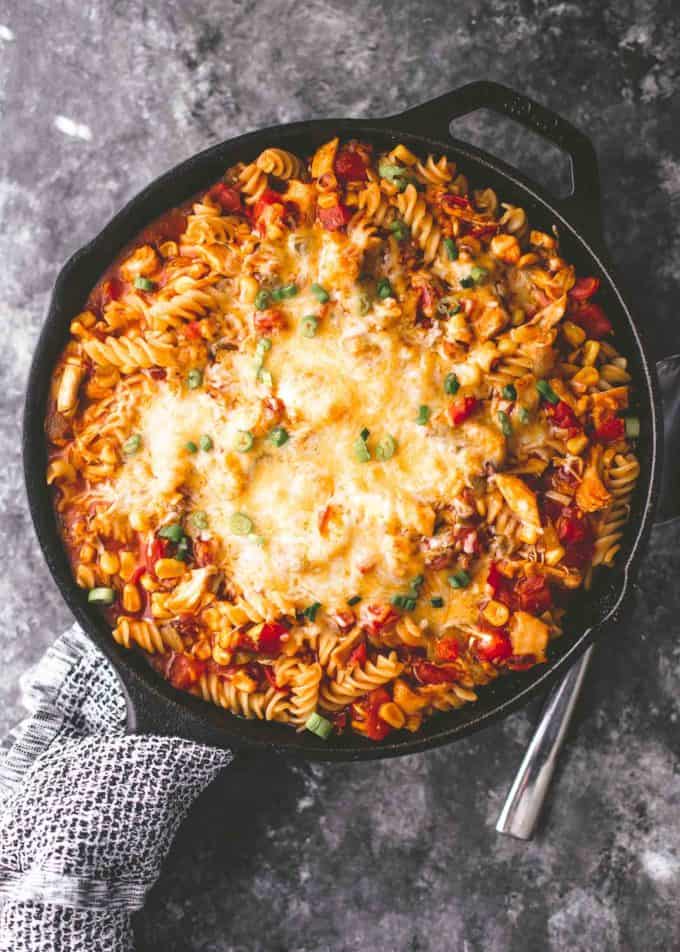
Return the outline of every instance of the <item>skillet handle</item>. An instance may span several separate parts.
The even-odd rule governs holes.
[[[451,121],[485,107],[508,117],[550,141],[568,156],[570,168],[571,193],[560,201],[561,208],[589,237],[602,244],[601,196],[598,160],[592,143],[586,135],[561,116],[544,106],[502,84],[484,80],[471,83],[443,95],[431,101],[391,117],[387,121],[390,125],[418,135],[442,139],[450,135]]]

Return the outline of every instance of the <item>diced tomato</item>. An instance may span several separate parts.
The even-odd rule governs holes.
[[[452,637],[443,637],[436,643],[435,653],[437,661],[448,662],[454,662],[459,656],[459,646],[457,640]]]
[[[367,657],[367,650],[365,642],[361,642],[351,653],[348,660],[349,665],[351,666],[355,663],[361,665],[365,664]]]
[[[233,212],[239,211],[241,207],[241,198],[239,192],[235,189],[226,185],[225,183],[218,183],[210,189],[209,193],[210,197],[220,205],[224,211]]]
[[[512,655],[512,646],[508,632],[503,628],[497,628],[492,631],[485,631],[476,637],[474,644],[473,649],[478,658],[492,663],[503,661]]]
[[[569,312],[569,319],[583,329],[589,339],[600,340],[613,331],[613,327],[602,308],[597,304],[589,302],[582,304]]]
[[[447,206],[453,207],[466,208],[470,208],[470,202],[467,198],[451,193],[444,193],[441,199],[441,203],[446,211]]]
[[[345,227],[351,218],[351,210],[346,206],[342,204],[337,204],[327,208],[319,208],[317,212],[318,219],[326,230],[335,231]]]
[[[549,417],[556,427],[570,431],[570,435],[573,435],[581,429],[581,425],[572,408],[564,400],[560,400],[556,405],[547,404],[546,409]]]
[[[524,655],[511,655],[507,660],[506,664],[509,669],[515,671],[521,671],[531,669],[536,663],[536,656],[533,654],[526,654]]]
[[[165,369],[158,367],[153,367],[155,368],[150,368],[149,373],[152,378],[156,380],[161,380],[166,379],[167,373]]]
[[[568,567],[580,568],[591,560],[594,548],[594,537],[591,525],[586,515],[576,506],[564,507],[556,523],[556,530],[559,538],[566,551],[561,563]]]
[[[266,207],[275,204],[279,204],[283,205],[283,200],[281,194],[271,189],[266,189],[255,204],[254,213],[254,218],[258,219]]]
[[[280,691],[284,689],[278,685],[273,667],[270,665],[263,665],[262,667],[266,678],[269,683],[275,690]]]
[[[381,706],[391,700],[390,696],[386,689],[379,688],[369,693],[367,701],[367,736],[372,740],[382,740],[387,736],[391,729],[390,725],[381,719],[378,712]]]
[[[591,276],[578,278],[569,293],[570,297],[577,301],[582,302],[587,300],[595,294],[600,286],[600,279]]]
[[[625,433],[625,423],[621,417],[611,416],[604,419],[593,435],[598,442],[608,443],[615,442],[623,437]]]
[[[111,301],[118,301],[123,294],[125,289],[125,283],[115,275],[103,282],[101,291],[102,305],[105,305]]]
[[[274,656],[280,653],[283,639],[288,633],[288,629],[284,624],[275,621],[273,622],[266,622],[263,626],[259,634],[257,644],[257,650],[262,654],[270,655]]]
[[[449,416],[453,425],[457,425],[468,419],[476,409],[478,403],[477,399],[471,396],[462,396],[455,399],[449,406],[448,410]]]
[[[370,635],[375,636],[394,627],[399,620],[400,616],[393,606],[385,603],[374,603],[365,606],[362,611],[362,624],[366,632]]]
[[[454,668],[446,666],[442,664],[436,664],[426,661],[416,661],[413,665],[413,674],[420,683],[433,685],[438,684],[452,683],[458,680],[459,674]]]
[[[366,166],[364,159],[360,153],[350,148],[343,148],[338,153],[335,160],[334,167],[336,176],[343,182],[350,181],[365,181],[367,173]]]
[[[206,663],[198,659],[182,654],[176,654],[173,659],[169,670],[168,679],[174,687],[181,690],[185,690],[192,687],[200,678],[206,669]]]
[[[497,563],[491,561],[487,578],[487,582],[492,589],[494,599],[501,602],[511,608],[513,604],[513,590],[514,584],[513,580],[507,577],[500,572]]]
[[[256,312],[254,318],[254,324],[256,331],[260,334],[266,334],[282,328],[286,326],[286,317],[284,313],[278,309],[274,308]]]
[[[539,615],[548,610],[552,605],[552,597],[549,585],[545,577],[541,575],[534,575],[518,579],[514,589],[514,594],[518,609],[534,615]]]
[[[191,321],[184,326],[184,334],[188,337],[192,339],[197,339],[201,337],[201,321]]]

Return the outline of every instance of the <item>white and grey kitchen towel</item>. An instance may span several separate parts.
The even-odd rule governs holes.
[[[76,625],[58,639],[22,684],[23,698],[30,715],[5,739],[0,765],[0,952],[130,952],[134,947],[130,917],[142,905],[181,822],[195,798],[230,761],[232,754],[176,738],[127,735],[125,700],[112,667]]]

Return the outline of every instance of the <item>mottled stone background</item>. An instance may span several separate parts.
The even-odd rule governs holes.
[[[0,0],[0,312],[3,330],[0,495],[4,565],[0,586],[3,651],[0,721],[3,730],[19,716],[17,679],[70,619],[37,549],[24,500],[20,468],[20,411],[27,368],[55,276],[70,253],[93,236],[125,201],[160,172],[207,145],[258,126],[306,117],[389,114],[480,76],[506,81],[563,113],[592,135],[602,162],[607,238],[629,296],[658,356],[678,350],[680,111],[675,91],[680,75],[680,11],[675,0],[560,2],[525,0],[244,2],[233,0]],[[205,794],[181,833],[162,876],[138,922],[139,948],[155,952],[348,952],[352,950],[516,952],[680,949],[680,781],[677,762],[680,701],[680,521],[656,528],[628,626],[596,660],[541,834],[529,845],[498,837],[493,829],[498,810],[531,732],[535,708],[453,747],[399,761],[353,766],[306,766],[255,757],[241,759]],[[515,128],[479,117],[457,125],[456,132],[524,164],[549,184],[564,180],[553,153],[545,160]]]

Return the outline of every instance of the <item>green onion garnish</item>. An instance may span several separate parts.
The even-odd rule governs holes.
[[[193,369],[189,371],[187,378],[187,386],[191,389],[196,389],[201,386],[203,379],[203,372],[199,369]]]
[[[366,443],[362,437],[358,437],[353,444],[353,448],[355,457],[358,462],[367,462],[371,459],[370,452]]]
[[[301,323],[301,332],[304,337],[311,338],[316,335],[318,328],[318,319],[313,315],[309,315],[304,317]]]
[[[470,583],[471,579],[467,572],[462,569],[455,574],[448,576],[447,580],[449,585],[453,588],[458,589],[467,587]]]
[[[503,411],[498,411],[498,419],[500,423],[503,434],[507,437],[512,436],[512,426],[508,414]]]
[[[260,289],[257,293],[254,300],[255,306],[257,310],[263,310],[267,308],[269,303],[270,297],[270,292],[264,289]]]
[[[184,532],[181,525],[177,524],[171,524],[161,528],[158,532],[158,536],[169,540],[175,543],[179,543],[184,536]]]
[[[141,435],[135,434],[129,438],[123,443],[122,448],[123,454],[126,456],[130,456],[136,454],[141,447],[142,441]]]
[[[522,406],[518,407],[518,417],[521,423],[525,424],[529,422],[530,416],[528,409]]]
[[[410,232],[408,227],[402,220],[395,220],[389,226],[392,233],[398,241],[402,241],[408,237]]]
[[[278,447],[283,445],[289,440],[289,435],[286,429],[280,425],[272,429],[267,437],[268,441]]]
[[[640,419],[634,416],[625,418],[625,430],[626,436],[632,439],[638,438],[640,434]]]
[[[273,379],[272,375],[270,371],[261,367],[257,371],[257,381],[265,385],[266,387],[271,388],[273,384]]]
[[[298,287],[294,282],[275,289],[271,291],[271,295],[272,299],[278,301],[296,296],[298,292]]]
[[[94,603],[108,605],[112,604],[115,600],[116,594],[114,589],[107,587],[97,587],[88,591],[88,603]]]
[[[200,437],[199,444],[199,448],[203,451],[208,451],[212,450],[214,444],[212,439],[209,435],[205,434]]]
[[[444,599],[440,597],[434,597],[430,599],[431,607],[440,608],[444,606]]]
[[[429,406],[425,405],[421,405],[419,408],[418,414],[415,422],[419,425],[426,425],[430,417],[431,411]]]
[[[409,612],[414,610],[416,606],[416,599],[409,595],[403,595],[399,594],[391,597],[391,603],[393,606],[405,611]]]
[[[251,533],[253,529],[253,521],[244,513],[237,512],[232,514],[229,521],[230,528],[233,533],[239,535],[247,535]]]
[[[506,384],[502,389],[502,395],[504,399],[508,400],[513,401],[517,399],[517,392],[515,386],[512,384]]]
[[[325,740],[329,737],[333,730],[333,726],[331,722],[314,711],[307,720],[305,724],[305,728],[316,735]]]
[[[397,448],[397,443],[394,437],[387,435],[376,445],[375,452],[376,459],[380,461],[386,461],[392,458]]]
[[[361,439],[365,441],[367,440],[370,434],[370,432],[367,428],[363,428],[360,433]]]
[[[194,454],[198,452],[198,447],[196,443],[192,441],[188,441],[185,445],[186,451],[191,454]]]
[[[201,530],[208,528],[209,523],[207,514],[203,511],[195,511],[190,515],[190,520],[194,528]]]
[[[357,604],[361,601],[361,596],[359,595],[355,595],[348,599],[346,603],[350,606],[353,606]]]
[[[268,338],[264,337],[259,339],[256,348],[256,356],[261,357],[270,350],[272,346],[272,341]]]
[[[321,603],[315,602],[305,608],[302,613],[304,617],[313,622],[314,622],[318,611],[321,607]]]
[[[459,381],[455,373],[450,373],[446,375],[444,382],[444,389],[446,394],[454,395],[458,392],[460,385]]]
[[[544,378],[536,382],[536,388],[541,395],[543,397],[552,404],[556,404],[559,402],[559,398],[550,385]]]
[[[253,434],[249,431],[238,430],[234,442],[234,447],[237,452],[242,453],[248,452],[253,447],[254,441]]]
[[[381,278],[376,285],[376,290],[377,294],[380,299],[385,299],[388,297],[393,296],[393,291],[390,283],[387,278]]]
[[[447,255],[450,260],[455,260],[459,257],[459,252],[457,246],[455,242],[451,237],[446,237],[443,242]]]
[[[470,273],[470,277],[473,279],[474,283],[479,284],[483,282],[488,275],[487,269],[477,266],[473,266]]]
[[[463,288],[470,288],[475,284],[474,280],[471,276],[460,278],[460,283]]]
[[[323,286],[317,283],[311,283],[311,290],[313,294],[317,299],[321,303],[326,303],[330,299],[330,295]]]
[[[403,191],[411,178],[404,167],[383,161],[379,163],[378,171],[381,177],[386,179],[391,182]]]
[[[134,286],[138,289],[147,292],[153,291],[155,288],[155,283],[149,279],[141,276],[137,276],[134,281]]]

